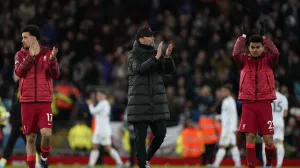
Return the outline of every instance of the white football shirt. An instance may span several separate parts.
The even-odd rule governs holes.
[[[108,101],[106,100],[102,100],[104,101],[97,102],[99,103],[95,106],[91,104],[87,105],[89,106],[90,113],[95,117],[95,132],[99,133],[100,132],[104,134],[111,134],[110,119],[110,115],[111,107]]]
[[[284,111],[287,110],[288,110],[288,102],[287,97],[280,93],[281,92],[276,91],[276,96],[277,98],[273,101],[272,106],[273,120],[274,126],[284,126]]]
[[[223,101],[221,107],[221,115],[222,129],[222,133],[223,131],[228,132],[235,132],[237,129],[237,122],[238,118],[237,111],[236,103],[233,97],[231,96],[227,96]]]

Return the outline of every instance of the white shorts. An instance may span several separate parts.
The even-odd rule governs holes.
[[[220,138],[219,145],[226,146],[226,147],[230,145],[235,146],[236,144],[236,134],[233,132],[222,132]]]
[[[284,139],[284,127],[282,126],[274,126],[274,131],[273,140],[279,140],[283,141]]]
[[[94,132],[92,139],[92,143],[95,144],[99,144],[103,146],[110,145],[112,144],[111,139],[111,134],[106,133]]]

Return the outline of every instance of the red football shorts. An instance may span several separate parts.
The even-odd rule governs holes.
[[[52,114],[51,103],[21,103],[21,110],[22,126],[23,134],[33,133],[37,133],[39,129],[46,128],[51,128],[52,130],[52,121],[53,117]]]
[[[253,102],[249,103],[243,103],[242,108],[242,114],[239,128],[239,132],[252,133],[256,134],[257,132],[260,136],[265,135],[273,135],[274,133],[274,129],[272,112],[272,108],[271,103],[265,102]]]

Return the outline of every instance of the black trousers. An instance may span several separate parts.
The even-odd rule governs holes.
[[[135,163],[135,151],[136,153],[135,146],[135,139],[134,138],[130,138],[130,145],[131,149],[130,154],[130,168],[133,168]]]
[[[205,152],[202,157],[202,165],[211,164],[213,163],[214,156],[216,148],[216,144],[206,144],[205,147]]]
[[[150,161],[153,156],[155,153],[160,147],[164,140],[166,133],[166,123],[164,120],[149,122],[133,123],[135,135],[135,146],[137,159],[138,165],[141,168],[145,168],[146,162],[146,161]],[[146,143],[147,131],[149,125],[154,136],[149,147],[147,151],[146,150]]]
[[[8,141],[3,151],[3,158],[5,158],[7,160],[11,157],[12,153],[13,150],[16,142],[21,135],[26,145],[26,138],[24,134],[22,134],[21,127],[21,123],[13,123],[12,126],[10,134],[8,138]],[[41,150],[40,151],[41,137],[40,133],[37,134],[36,147],[37,153],[40,154]]]

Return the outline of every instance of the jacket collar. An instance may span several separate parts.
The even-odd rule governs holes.
[[[254,57],[252,57],[249,52],[248,56],[251,58],[254,59],[260,59],[264,58],[267,54],[268,53],[264,52],[260,55],[262,56]]]
[[[143,44],[139,44],[135,39],[135,41],[133,45],[133,50],[145,52],[150,52],[154,51],[154,47],[150,47],[149,45],[149,48],[141,46]]]

